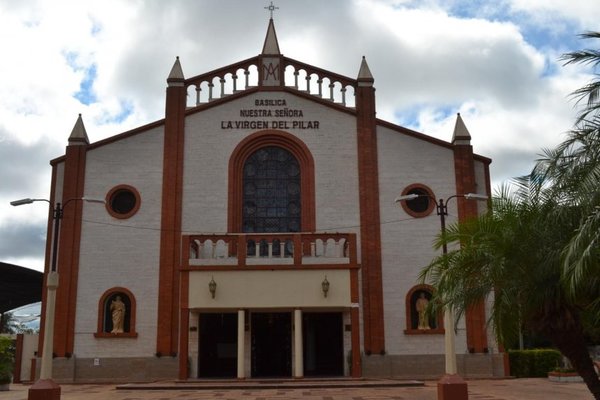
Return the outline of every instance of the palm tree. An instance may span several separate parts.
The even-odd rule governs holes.
[[[600,76],[594,71],[595,78],[588,84],[572,93],[578,102],[585,102],[584,108],[580,112],[576,122],[579,123],[587,119],[590,114],[597,114],[600,107]],[[594,70],[600,66],[600,51],[595,49],[586,49],[578,51],[565,53],[561,58],[565,65],[574,64],[583,64],[592,66]],[[594,32],[590,31],[579,35],[583,39],[600,39],[600,32]]]
[[[600,399],[600,384],[587,350],[581,315],[590,304],[589,287],[584,287],[581,293],[571,293],[563,282],[562,267],[562,249],[567,245],[577,227],[581,212],[580,208],[566,206],[540,176],[531,175],[515,181],[514,188],[504,187],[492,200],[492,212],[466,222],[451,225],[436,241],[435,246],[439,249],[445,244],[453,250],[435,259],[422,271],[420,279],[434,285],[437,289],[431,304],[443,307],[448,306],[456,310],[459,317],[472,305],[492,298],[490,322],[501,343],[515,342],[521,326],[530,331],[540,334],[552,342],[561,353],[567,357],[584,380],[596,399]]]
[[[514,340],[522,325],[530,331],[539,333],[553,343],[569,360],[582,377],[595,398],[600,400],[600,383],[586,347],[584,321],[592,321],[592,326],[600,324],[600,74],[596,72],[600,65],[600,50],[587,49],[566,54],[561,58],[567,64],[584,64],[592,66],[595,78],[588,84],[572,93],[582,107],[577,117],[574,129],[569,133],[566,140],[554,149],[546,150],[530,175],[515,181],[517,190],[502,189],[492,201],[492,212],[467,222],[449,227],[445,235],[439,237],[435,245],[441,247],[443,243],[455,245],[455,250],[435,260],[421,272],[421,280],[428,280],[438,288],[436,295],[440,305],[448,305],[463,313],[469,305],[493,297],[491,321],[501,343],[509,343]],[[600,39],[600,32],[587,32],[580,36],[585,39]]]
[[[566,203],[582,209],[582,216],[577,230],[564,250],[563,267],[564,278],[568,281],[571,292],[576,293],[581,291],[580,285],[588,285],[590,279],[596,282],[596,307],[600,307],[599,289],[600,283],[600,136],[600,74],[596,71],[600,66],[600,50],[586,49],[565,54],[562,59],[567,64],[588,64],[594,68],[594,77],[591,82],[573,93],[579,104],[583,103],[574,128],[568,135],[566,140],[553,150],[546,150],[543,158],[539,160],[534,172],[552,181],[555,193],[559,193]],[[580,36],[585,39],[600,39],[600,32],[587,32]],[[600,317],[600,312],[596,314]]]

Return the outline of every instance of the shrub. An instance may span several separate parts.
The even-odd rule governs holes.
[[[11,382],[13,366],[14,356],[13,357],[14,352],[13,343],[12,339],[5,337],[0,337],[0,384],[5,384]]]
[[[553,370],[560,365],[561,355],[559,351],[551,349],[535,349],[531,350],[509,350],[510,370],[512,375],[518,377],[546,377],[548,372]]]

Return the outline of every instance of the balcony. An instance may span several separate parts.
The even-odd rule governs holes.
[[[199,270],[258,269],[315,269],[338,268],[345,269],[357,267],[356,235],[351,233],[249,233],[211,234],[185,235],[182,243],[183,249],[184,269]]]

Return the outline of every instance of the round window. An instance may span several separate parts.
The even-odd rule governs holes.
[[[430,214],[433,210],[435,206],[435,199],[432,191],[427,186],[419,184],[415,184],[407,187],[403,190],[402,195],[417,195],[418,197],[410,200],[402,201],[401,204],[404,210],[410,215],[416,217],[424,217]]]
[[[107,208],[109,212],[113,217],[122,219],[130,217],[136,213],[140,205],[140,197],[138,192],[133,187],[125,185],[121,185],[112,189],[107,196]]]

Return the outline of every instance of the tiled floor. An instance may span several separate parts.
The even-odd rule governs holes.
[[[62,385],[62,400],[170,400],[174,399],[197,400],[211,399],[228,400],[273,400],[278,399],[293,400],[297,399],[316,400],[437,400],[437,385],[435,381],[426,381],[423,387],[370,387],[294,388],[279,388],[265,389],[257,388],[221,389],[188,389],[170,390],[164,389],[146,390],[117,390],[115,385],[66,385]],[[554,383],[544,379],[510,379],[506,380],[468,380],[469,400],[584,400],[593,398],[583,383]],[[28,385],[11,385],[11,390],[7,392],[0,392],[0,400],[27,400]]]

